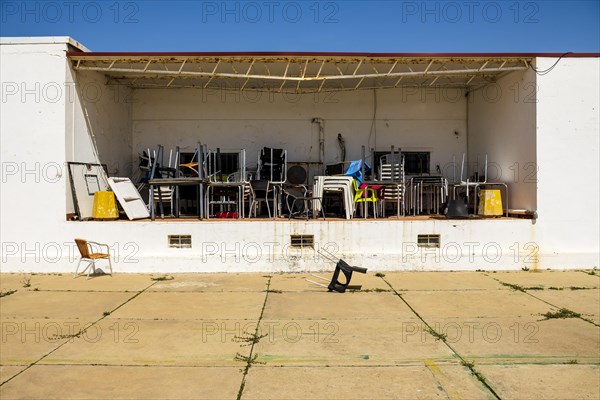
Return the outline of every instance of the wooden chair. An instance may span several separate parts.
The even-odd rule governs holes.
[[[96,261],[100,259],[107,259],[109,264],[110,274],[112,277],[112,265],[110,257],[109,247],[108,245],[86,240],[84,239],[76,238],[75,241],[81,256],[74,274],[74,278],[83,274],[88,270],[87,277],[89,279],[91,273],[96,274]],[[80,273],[78,273],[82,261],[88,262],[88,266]],[[101,252],[104,248],[107,252]]]

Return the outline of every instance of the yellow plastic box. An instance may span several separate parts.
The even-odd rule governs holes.
[[[494,189],[496,190],[481,190],[480,195],[478,209],[478,214],[485,216],[499,216],[503,215],[503,210],[501,194],[500,190]]]
[[[110,191],[98,191],[94,193],[94,197],[92,213],[92,217],[95,219],[117,219],[119,216],[114,193]]]

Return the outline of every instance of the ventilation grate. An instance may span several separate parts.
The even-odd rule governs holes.
[[[298,234],[296,235],[291,235],[291,246],[296,247],[314,247],[314,235]]]
[[[192,248],[192,240],[191,235],[168,235],[168,242],[169,248]]]
[[[418,247],[433,248],[439,248],[440,246],[441,239],[441,235],[437,234],[421,234],[417,236],[417,243]]]

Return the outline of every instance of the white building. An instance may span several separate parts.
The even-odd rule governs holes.
[[[0,45],[2,186],[1,193],[2,272],[72,272],[77,258],[73,238],[80,237],[111,244],[115,272],[303,271],[332,268],[332,264],[316,256],[315,249],[290,247],[291,235],[313,235],[315,247],[325,247],[350,263],[376,270],[454,270],[542,268],[591,268],[599,265],[599,54],[387,54],[93,53],[69,37],[3,38]],[[110,176],[131,176],[137,170],[138,154],[159,144],[193,153],[199,141],[213,148],[246,148],[248,162],[254,162],[258,150],[265,146],[288,149],[288,160],[305,163],[331,163],[341,161],[338,133],[345,139],[346,160],[360,159],[362,148],[386,151],[393,145],[407,151],[429,153],[429,167],[451,178],[464,153],[471,163],[489,157],[488,181],[507,183],[510,210],[527,210],[534,218],[454,219],[422,217],[293,220],[281,219],[206,220],[70,221],[66,216],[75,212],[66,162],[106,163]],[[170,248],[168,235],[192,235],[192,248]],[[440,235],[439,247],[418,247],[417,236]],[[315,119],[324,121],[324,160],[320,152],[320,128]]]

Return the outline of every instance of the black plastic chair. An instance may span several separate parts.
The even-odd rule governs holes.
[[[300,184],[295,186],[288,186],[283,189],[286,205],[288,209],[288,218],[303,216],[308,220],[311,215],[312,215],[315,201],[321,202],[321,198],[311,196],[306,188]],[[325,217],[322,205],[321,203],[320,211],[323,218]]]
[[[273,201],[274,195],[274,188],[270,186],[269,180],[264,179],[254,180],[250,181],[251,202],[249,209],[249,214],[251,217],[254,212],[254,217],[257,217],[257,209],[261,203],[265,203],[268,211],[269,218],[271,218],[271,213],[269,205],[269,201]]]

